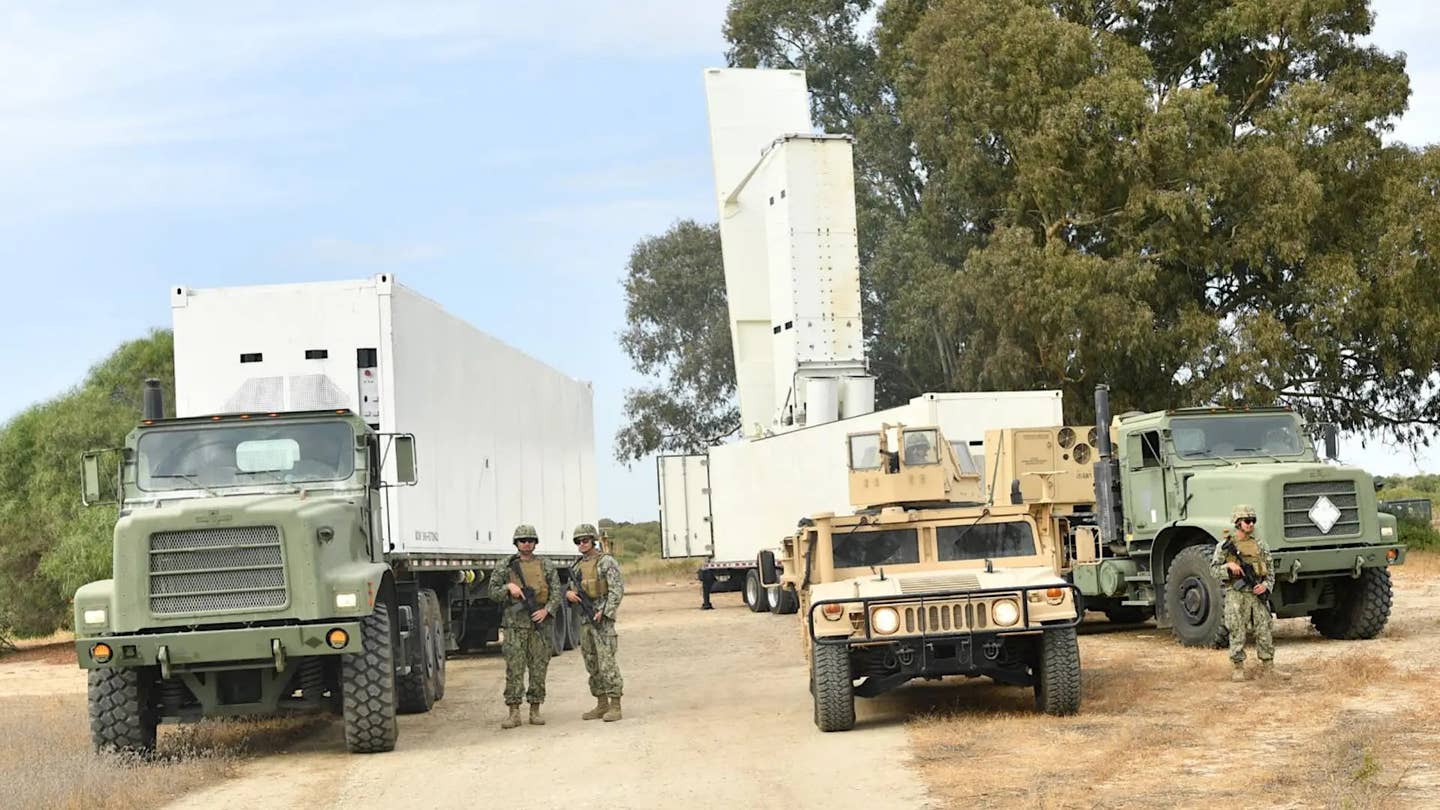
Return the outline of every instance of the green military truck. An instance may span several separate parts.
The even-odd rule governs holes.
[[[1191,408],[1149,413],[1125,413],[1111,419],[1107,385],[1096,389],[1095,519],[1089,527],[1078,513],[1070,553],[1072,579],[1085,596],[1087,609],[1105,611],[1113,621],[1137,621],[1153,617],[1187,647],[1224,644],[1223,588],[1210,571],[1211,552],[1230,526],[1230,511],[1237,504],[1253,505],[1258,515],[1257,532],[1273,551],[1277,582],[1270,606],[1280,618],[1309,616],[1318,633],[1333,639],[1369,639],[1383,631],[1391,608],[1390,566],[1403,564],[1406,550],[1399,542],[1396,517],[1379,512],[1372,477],[1360,469],[1321,461],[1299,415],[1286,408]]]

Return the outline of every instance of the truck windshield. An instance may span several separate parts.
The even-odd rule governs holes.
[[[142,436],[137,444],[137,485],[144,491],[162,491],[250,486],[274,483],[297,483],[345,480],[354,472],[355,438],[349,423],[339,422],[267,423],[155,430]]]
[[[833,540],[833,561],[836,568],[866,567],[915,563],[919,562],[918,533],[917,529],[899,529],[863,532],[835,536]]]
[[[1176,452],[1183,457],[1241,457],[1296,456],[1305,453],[1305,445],[1302,441],[1295,418],[1286,414],[1254,414],[1183,417],[1174,419],[1171,429]]]
[[[1022,521],[974,524],[936,527],[936,534],[939,561],[978,560],[1005,557],[1030,556],[1036,554],[1033,534],[1029,524]]]

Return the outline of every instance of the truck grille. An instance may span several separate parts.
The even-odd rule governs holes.
[[[1354,481],[1341,481],[1285,483],[1283,494],[1284,506],[1284,539],[1297,540],[1357,535],[1361,530],[1357,496]],[[1308,516],[1320,497],[1328,498],[1340,511],[1341,516],[1329,532],[1323,532]]]
[[[150,610],[154,615],[181,614],[280,607],[289,603],[280,532],[275,526],[255,527],[232,527],[155,533],[150,536],[149,560]]]

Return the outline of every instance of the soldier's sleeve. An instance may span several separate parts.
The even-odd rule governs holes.
[[[506,587],[508,583],[508,568],[511,558],[507,557],[493,570],[488,589],[491,600],[507,604]]]
[[[1230,577],[1226,568],[1227,554],[1224,548],[1223,542],[1216,544],[1212,555],[1211,566],[1212,572],[1221,582],[1225,582]]]
[[[1273,591],[1275,586],[1276,576],[1275,566],[1273,556],[1267,544],[1261,539],[1257,544],[1264,563],[1267,574],[1264,583],[1268,591]]]
[[[562,596],[560,584],[556,566],[547,558],[541,558],[543,563],[544,575],[546,579],[549,591],[548,598],[545,607],[550,614],[555,614],[560,610]]]
[[[607,594],[601,609],[604,616],[611,619],[615,618],[624,593],[624,585],[623,576],[618,562],[612,556],[606,555],[597,568],[599,574],[604,577],[607,587]]]

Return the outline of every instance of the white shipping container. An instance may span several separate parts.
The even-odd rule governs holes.
[[[660,517],[665,557],[708,556],[713,563],[753,563],[759,550],[778,550],[782,538],[795,530],[798,519],[819,512],[850,513],[846,435],[880,428],[880,424],[937,425],[950,443],[963,443],[979,461],[985,431],[1005,427],[1036,427],[1062,424],[1062,396],[1060,391],[931,393],[914,398],[905,405],[762,438],[711,447],[705,456],[671,456],[660,459]]]
[[[568,532],[579,522],[596,522],[592,389],[471,326],[383,273],[367,280],[205,289],[171,288],[175,344],[176,416],[344,408],[356,411],[378,431],[412,433],[417,437],[418,484],[390,489],[388,504],[392,555],[494,555],[512,552],[511,534],[517,523],[534,523],[541,537],[540,553],[573,554]]]

